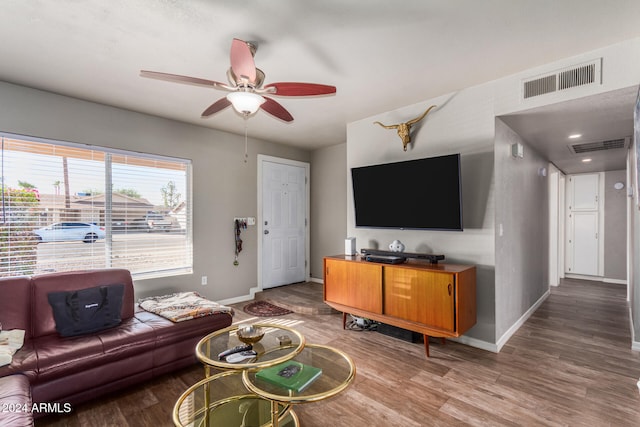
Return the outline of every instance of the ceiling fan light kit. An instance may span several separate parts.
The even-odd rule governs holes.
[[[335,86],[309,83],[287,82],[271,83],[262,87],[265,77],[265,73],[255,66],[254,57],[257,47],[253,44],[237,39],[233,39],[231,47],[230,58],[231,68],[226,72],[230,85],[211,80],[153,71],[141,70],[141,76],[179,83],[199,85],[231,92],[225,97],[220,99],[212,104],[202,113],[202,117],[208,117],[232,105],[234,109],[246,118],[261,109],[269,114],[286,122],[292,121],[293,117],[283,106],[276,101],[262,95],[267,94],[275,96],[312,96],[325,95],[337,93]]]
[[[226,97],[231,103],[233,107],[236,111],[244,116],[248,116],[257,112],[261,105],[267,102],[265,98],[253,92],[240,91],[229,93]]]

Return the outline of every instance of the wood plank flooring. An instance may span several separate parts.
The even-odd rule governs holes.
[[[554,288],[546,301],[497,354],[449,341],[443,346],[438,338],[431,341],[431,357],[426,360],[422,344],[413,344],[371,331],[341,330],[341,314],[312,315],[297,313],[275,318],[293,324],[306,336],[308,342],[331,345],[347,352],[356,361],[357,373],[354,383],[342,394],[329,400],[295,406],[301,425],[306,427],[371,426],[640,426],[640,394],[636,383],[640,377],[640,354],[630,350],[629,317],[625,286],[566,279],[559,288]],[[203,369],[196,365],[118,394],[76,407],[69,416],[50,416],[37,421],[35,426],[171,426],[171,413],[174,402],[187,387],[202,378]],[[310,305],[321,304],[321,285],[313,284],[309,288]],[[236,304],[236,321],[247,320],[251,317],[242,311],[243,304]]]

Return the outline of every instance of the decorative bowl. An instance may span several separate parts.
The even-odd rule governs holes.
[[[237,330],[237,336],[239,340],[246,344],[253,344],[259,342],[263,337],[265,333],[262,327],[257,327],[253,325],[240,325]]]

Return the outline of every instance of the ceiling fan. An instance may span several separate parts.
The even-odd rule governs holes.
[[[265,73],[255,66],[254,57],[256,50],[256,46],[248,42],[234,38],[232,42],[230,56],[231,67],[227,71],[228,84],[205,79],[145,70],[141,70],[141,76],[179,83],[199,85],[229,91],[230,93],[212,104],[202,113],[202,117],[208,117],[232,105],[241,114],[246,118],[260,109],[286,122],[290,122],[294,119],[289,112],[279,103],[266,95],[281,96],[313,96],[331,94],[336,92],[335,86],[309,83],[287,82],[271,83],[264,86]]]

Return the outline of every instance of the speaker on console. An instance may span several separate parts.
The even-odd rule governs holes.
[[[356,250],[356,238],[354,237],[349,237],[345,239],[345,255],[356,255],[357,251]]]

